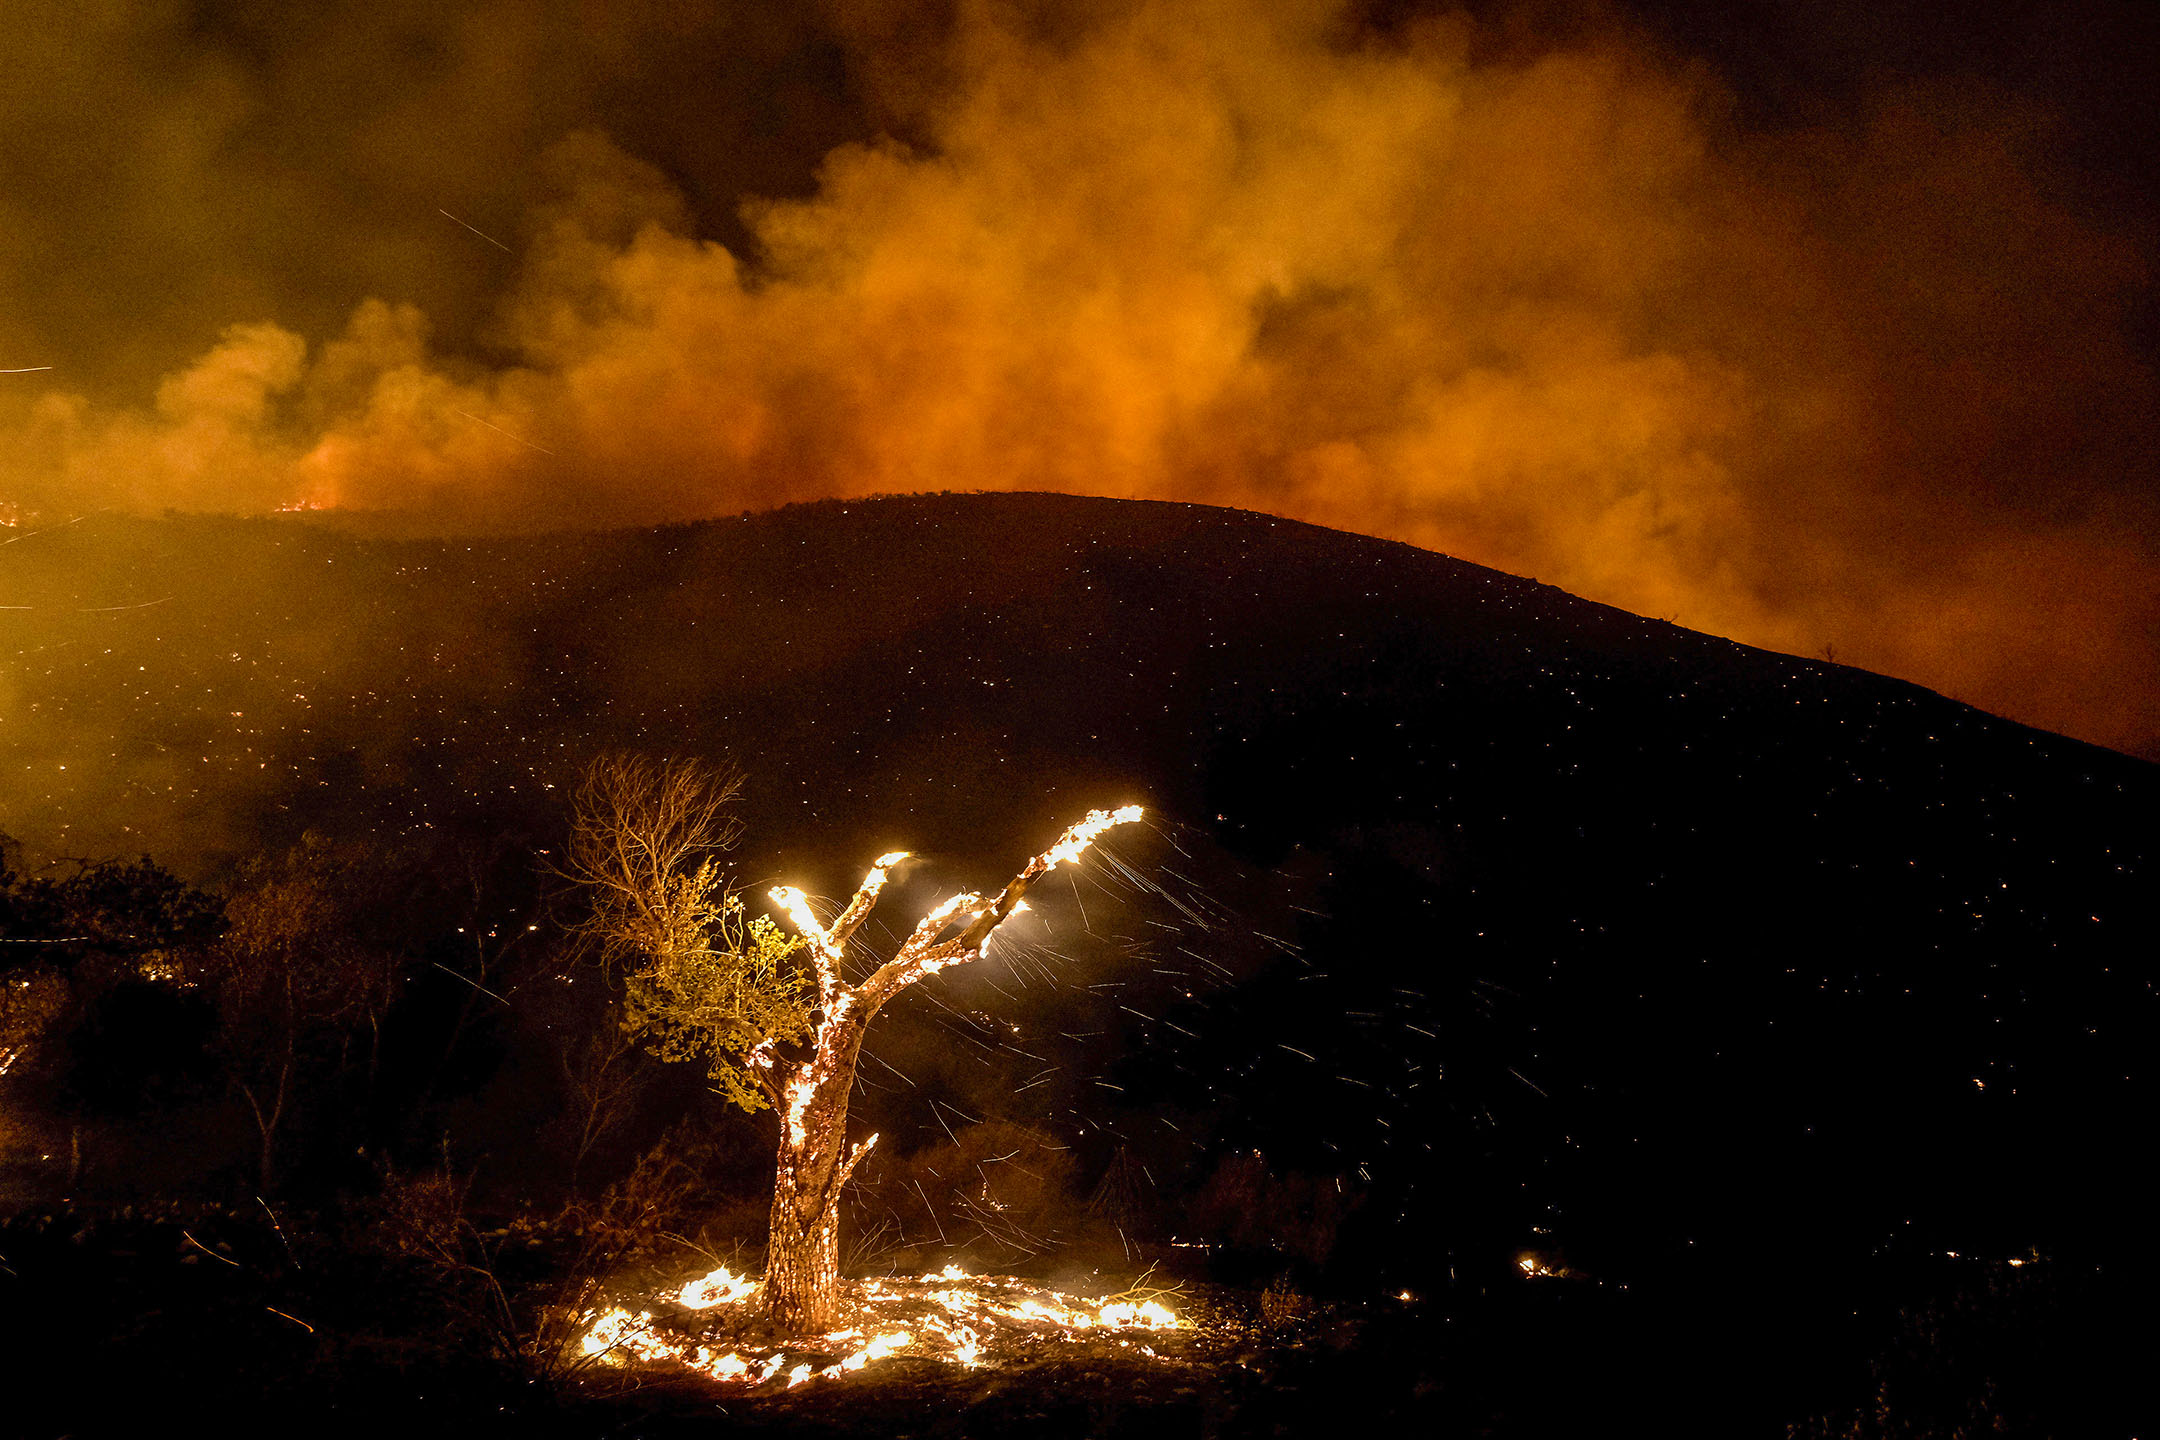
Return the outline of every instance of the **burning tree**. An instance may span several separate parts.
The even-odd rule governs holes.
[[[800,935],[789,939],[766,917],[747,918],[718,861],[739,833],[728,811],[740,780],[700,765],[607,755],[591,766],[578,793],[566,870],[596,897],[588,931],[607,953],[630,962],[626,1019],[664,1058],[706,1058],[721,1093],[746,1109],[774,1108],[781,1118],[765,1280],[765,1300],[774,1321],[799,1333],[834,1329],[842,1319],[838,1259],[839,1198],[845,1185],[878,1136],[847,1144],[849,1100],[865,1031],[880,1009],[913,983],[984,954],[991,933],[1015,912],[1030,886],[1061,862],[1075,861],[1105,829],[1140,818],[1140,807],[1094,811],[1030,861],[992,898],[971,892],[953,896],[920,920],[894,957],[850,983],[848,948],[906,851],[880,856],[839,916],[823,924],[799,889],[780,886],[769,893]]]

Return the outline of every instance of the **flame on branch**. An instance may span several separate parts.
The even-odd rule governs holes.
[[[839,971],[842,949],[817,920],[806,896],[799,889],[790,886],[773,888],[768,894],[789,918],[806,943],[816,971],[820,1005],[827,1007],[831,1005],[834,993],[841,983]]]
[[[847,986],[842,969],[846,944],[873,909],[894,868],[910,854],[900,850],[878,858],[847,907],[829,928],[820,923],[803,891],[794,886],[773,887],[768,893],[804,939],[818,972],[820,1000],[832,1022],[836,1005],[843,1013],[862,1004],[865,1020],[898,992],[919,979],[982,954],[994,929],[1024,908],[1023,897],[1037,880],[1061,863],[1076,863],[1101,834],[1113,827],[1142,819],[1142,806],[1132,805],[1113,810],[1095,810],[1066,830],[1055,844],[1032,860],[1006,884],[994,903],[971,891],[955,895],[934,908],[917,925],[897,955],[856,988]],[[942,938],[958,923],[965,926],[955,939]]]
[[[1141,819],[1143,811],[1138,805],[1111,810],[1096,810],[1065,831],[1055,844],[1032,860],[1008,882],[993,904],[974,892],[954,896],[924,917],[896,957],[874,973],[860,989],[873,1011],[907,986],[950,965],[973,959],[982,954],[992,932],[1020,908],[1029,887],[1060,863],[1077,862],[1098,837],[1112,827]],[[950,941],[939,938],[962,917],[969,917],[961,935]],[[882,885],[880,871],[872,871]]]

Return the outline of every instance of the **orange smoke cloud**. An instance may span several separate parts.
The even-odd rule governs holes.
[[[826,156],[814,197],[747,207],[756,263],[697,237],[663,175],[590,132],[551,152],[554,188],[495,336],[514,364],[489,367],[432,353],[417,309],[371,300],[319,346],[271,324],[236,326],[138,412],[47,394],[16,416],[0,486],[33,508],[104,504],[250,510],[300,503],[408,513],[418,525],[507,530],[684,519],[814,497],[932,489],[1041,489],[1238,505],[1414,542],[1737,639],[1896,672],[2013,716],[2135,750],[2160,745],[2160,607],[2151,501],[2126,488],[2160,387],[2120,334],[2123,296],[2146,279],[2140,254],[2052,200],[2020,141],[2033,116],[1921,89],[1878,96],[1863,123],[1832,132],[1746,134],[1711,80],[1623,37],[1505,58],[1480,57],[1468,21],[1435,22],[1383,40],[1359,35],[1330,4],[1134,4],[1048,39],[984,13],[961,25],[914,120],[927,144],[845,145]]]

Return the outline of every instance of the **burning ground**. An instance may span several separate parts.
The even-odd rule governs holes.
[[[583,1327],[578,1352],[610,1367],[675,1367],[725,1386],[794,1388],[808,1383],[836,1379],[897,1356],[971,1367],[1021,1365],[1069,1344],[1092,1345],[1190,1364],[1219,1355],[1227,1328],[1172,1311],[1164,1300],[1183,1299],[1182,1287],[1148,1287],[1146,1277],[1125,1291],[1088,1301],[1007,1276],[969,1276],[956,1265],[932,1276],[876,1278],[845,1284],[841,1327],[822,1334],[798,1335],[775,1326],[763,1305],[762,1286],[722,1267],[652,1297],[621,1297],[575,1317]]]

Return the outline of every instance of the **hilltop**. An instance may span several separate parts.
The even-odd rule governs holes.
[[[2151,765],[1991,717],[1914,686],[1828,663],[1757,651],[1414,548],[1235,511],[1005,493],[831,502],[654,531],[480,542],[369,539],[291,520],[97,517],[11,545],[0,561],[10,638],[0,823],[46,854],[151,853],[213,881],[232,857],[312,829],[394,835],[465,826],[544,838],[577,761],[603,745],[734,756],[749,771],[744,871],[840,892],[867,857],[901,845],[933,858],[946,884],[979,883],[1087,806],[1138,799],[1164,827],[1134,864],[1186,899],[1211,894],[1234,922],[1196,930],[1189,915],[1132,901],[1120,922],[1159,943],[1061,1059],[1117,1090],[1048,1087],[1101,1160],[1111,1132],[1157,1169],[1203,1148],[1254,1144],[1284,1171],[1350,1182],[1373,1257],[1427,1235],[1429,1269],[1477,1234],[1563,1249],[1586,1267],[1679,1263],[1735,1241],[1859,1253],[1892,1244],[2025,1248],[2129,1224],[2122,1117],[2150,1113],[2156,938],[2147,894],[2160,775]],[[948,1094],[1026,1114],[998,1060]]]

